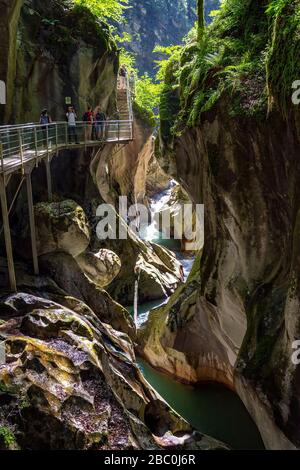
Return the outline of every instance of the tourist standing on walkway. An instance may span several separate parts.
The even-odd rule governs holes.
[[[122,90],[126,90],[126,83],[127,71],[125,66],[123,65],[122,65],[119,72],[119,89]]]
[[[101,109],[99,105],[96,109],[95,114],[95,124],[96,138],[99,140],[103,140],[105,135],[105,124],[107,117],[106,119],[106,115]]]
[[[93,117],[93,112],[91,107],[88,107],[87,111],[85,112],[83,116],[83,120],[85,124],[85,140],[88,141],[92,140],[92,131],[94,118]]]
[[[73,106],[69,106],[66,115],[67,120],[68,124],[68,135],[69,141],[71,144],[74,138],[75,143],[77,144],[79,143],[78,140],[76,129],[76,122],[77,116],[75,110]]]
[[[47,144],[47,143],[49,136],[49,124],[53,123],[52,122],[51,116],[48,114],[48,110],[47,109],[43,109],[40,116],[40,120],[39,122],[42,126],[41,128],[43,136],[43,144]]]

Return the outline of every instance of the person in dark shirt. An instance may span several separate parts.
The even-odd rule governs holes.
[[[94,120],[92,108],[90,107],[89,106],[86,112],[85,112],[83,116],[83,120],[85,123],[85,139],[86,141],[90,141],[92,138],[93,120]]]
[[[105,134],[105,125],[107,118],[106,119],[106,114],[101,110],[100,106],[98,106],[95,111],[94,117],[96,138],[99,140],[104,140]]]
[[[43,109],[41,113],[39,123],[40,123],[43,137],[43,144],[47,145],[47,138],[49,138],[49,124],[53,123],[52,122],[51,116],[49,114],[47,109]]]

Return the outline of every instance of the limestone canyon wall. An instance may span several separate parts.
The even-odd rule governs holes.
[[[198,120],[172,139],[165,131],[168,125],[166,120],[162,122],[161,161],[163,167],[182,183],[194,202],[205,204],[205,243],[198,269],[179,296],[175,294],[161,315],[153,311],[150,317],[150,325],[143,334],[143,352],[152,364],[180,378],[193,382],[204,380],[218,380],[236,389],[257,423],[267,448],[276,449],[299,448],[299,366],[292,363],[293,341],[299,338],[299,273],[299,154],[300,118],[299,108],[288,103],[285,113],[279,100],[280,92],[274,83],[269,83],[272,107],[264,107],[261,115],[252,115],[232,109],[237,95],[246,106],[259,100],[265,93],[265,80],[271,80],[271,71],[266,78],[263,70],[261,79],[256,71],[256,76],[243,77],[242,87],[229,96],[225,93]],[[271,55],[277,53],[276,60],[285,65],[283,46],[286,42],[280,43],[280,26],[296,8],[297,2],[292,2],[277,20]],[[255,2],[249,2],[248,18],[252,28],[257,27],[265,12]],[[179,107],[179,95],[181,91],[179,87],[172,98]],[[203,86],[212,86],[214,69]],[[254,10],[258,19],[253,22]]]
[[[88,104],[95,106],[99,104],[110,113],[115,110],[114,94],[118,61],[118,52],[106,26],[95,23],[88,11],[79,8],[71,8],[66,1],[50,1],[34,0],[22,2],[12,2],[9,7],[3,2],[1,20],[4,24],[1,28],[1,42],[4,46],[4,54],[1,59],[1,78],[7,82],[7,104],[2,113],[2,119],[5,123],[37,122],[42,108],[48,108],[53,120],[64,120],[66,107],[65,98],[69,97],[76,108],[80,119]]]

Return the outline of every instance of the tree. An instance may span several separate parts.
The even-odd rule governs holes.
[[[197,0],[198,19],[198,39],[200,42],[203,36],[205,25],[205,19],[204,4],[204,0]]]
[[[128,4],[128,0],[74,0],[75,4],[77,4],[86,7],[96,16],[102,19],[105,18],[111,19],[115,21],[120,21],[124,10]]]

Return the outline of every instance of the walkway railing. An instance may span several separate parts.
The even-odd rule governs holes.
[[[21,125],[3,126],[0,127],[0,172],[5,172],[24,165],[28,161],[41,158],[46,155],[55,153],[62,149],[69,148],[76,145],[87,146],[93,146],[102,143],[119,143],[131,141],[133,138],[133,123],[131,119],[126,121],[107,121],[97,123],[97,127],[85,122],[76,122],[76,134],[70,132],[67,122],[57,122],[45,125],[42,125],[34,123]]]
[[[46,124],[29,123],[21,125],[0,126],[0,199],[6,250],[10,287],[12,291],[16,291],[17,287],[14,264],[9,217],[13,205],[16,200],[24,181],[26,181],[29,216],[34,274],[39,275],[38,257],[31,176],[33,170],[42,160],[45,164],[48,196],[48,200],[52,201],[51,162],[51,157],[61,150],[76,147],[100,146],[105,143],[120,144],[126,144],[132,141],[134,129],[133,125],[132,96],[134,92],[134,80],[130,80],[127,73],[125,80],[118,79],[117,96],[118,120],[109,120],[93,124],[85,122],[77,122],[75,128],[69,127],[67,122],[57,122]],[[20,181],[11,201],[7,201],[7,186],[13,173],[21,171]]]

